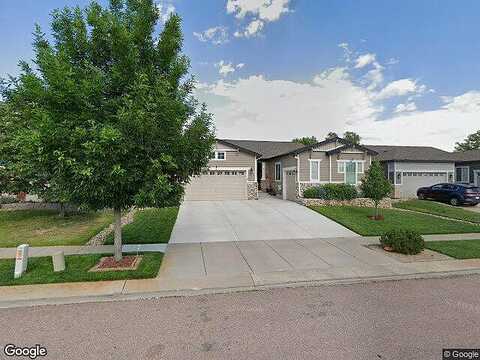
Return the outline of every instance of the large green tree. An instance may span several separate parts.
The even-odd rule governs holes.
[[[115,215],[115,258],[121,259],[121,211],[135,205],[157,207],[177,205],[181,199],[184,184],[207,164],[214,141],[213,123],[204,106],[200,106],[193,96],[194,80],[188,76],[189,61],[181,52],[182,45],[181,18],[175,14],[170,17],[158,34],[157,30],[159,15],[157,8],[152,0],[111,0],[107,8],[93,2],[83,10],[78,7],[53,11],[51,24],[53,41],[49,42],[38,26],[34,34],[35,66],[31,68],[23,62],[20,77],[11,81],[2,91],[8,111],[2,118],[2,122],[9,121],[12,132],[6,135],[10,144],[15,144],[18,156],[6,155],[7,168],[27,167],[26,173],[36,172],[57,196],[63,196],[65,200],[94,209],[113,208]]]
[[[314,136],[309,136],[311,137],[306,137],[296,138],[292,139],[292,142],[302,144],[308,146],[308,145],[312,145],[318,143],[318,141],[316,137]]]
[[[361,140],[361,136],[356,133],[352,131],[346,131],[345,133],[344,131],[343,137],[345,140],[351,144],[359,145]]]
[[[480,130],[470,135],[462,142],[457,142],[455,148],[455,150],[459,151],[463,151],[474,150],[480,149]]]

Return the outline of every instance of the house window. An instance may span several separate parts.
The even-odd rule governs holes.
[[[344,173],[345,171],[345,162],[341,161],[337,163],[337,167],[338,173]]]
[[[213,160],[225,160],[226,156],[226,152],[224,151],[215,151],[211,153],[210,159]]]
[[[278,162],[276,163],[275,164],[275,181],[280,181],[281,179],[281,164],[282,163]]]
[[[462,183],[470,183],[469,172],[469,167],[457,167],[456,170],[456,181]]]
[[[362,161],[358,161],[357,164],[357,172],[360,173],[364,173],[364,163]]]
[[[320,160],[310,160],[310,181],[313,182],[319,182],[320,180]]]
[[[396,172],[395,183],[397,185],[401,185],[402,183],[402,172]]]

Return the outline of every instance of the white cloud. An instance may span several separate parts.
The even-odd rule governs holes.
[[[386,65],[394,65],[399,63],[399,60],[395,58],[391,58],[387,60]]]
[[[423,93],[427,90],[425,85],[420,85],[415,81],[411,79],[401,79],[393,81],[388,84],[376,95],[377,99],[385,99],[393,97],[402,96],[414,93]]]
[[[221,62],[215,63],[215,67],[219,68],[218,69],[219,74],[224,77],[231,73],[235,72],[237,70],[235,69],[240,69],[244,67],[245,65],[244,63],[240,63],[236,65],[235,65],[230,62],[228,62],[228,63],[223,60],[219,61]]]
[[[480,91],[471,91],[456,97],[443,97],[445,104],[443,108],[452,111],[463,113],[471,113],[480,112]]]
[[[409,102],[407,103],[402,103],[397,105],[394,111],[395,113],[399,113],[406,112],[415,111],[417,108],[415,103],[413,102]]]
[[[252,15],[256,18],[269,22],[278,20],[283,14],[290,11],[288,7],[290,0],[228,0],[226,6],[228,14],[235,14],[235,18],[242,19],[248,15]]]
[[[157,8],[159,12],[160,20],[164,23],[168,20],[171,14],[175,12],[175,8],[173,4],[169,1],[161,1],[157,3]]]
[[[208,29],[202,32],[193,32],[193,34],[199,41],[204,42],[210,42],[215,45],[220,45],[229,42],[228,35],[228,29],[223,26],[217,26]]]
[[[344,128],[363,120],[373,117],[382,110],[381,106],[376,106],[372,101],[367,91],[355,85],[349,78],[345,69],[334,68],[316,76],[310,82],[304,83],[282,80],[270,80],[261,75],[256,75],[229,82],[221,80],[197,90],[198,97],[209,104],[209,111],[214,113],[217,128],[220,136],[236,138],[281,139],[289,139],[307,134],[311,134],[320,137],[331,131],[343,131]]]
[[[235,37],[245,37],[247,38],[257,36],[263,28],[264,26],[264,22],[260,20],[257,19],[250,22],[248,26],[242,31],[236,31],[234,34]]]
[[[450,98],[446,104],[440,108],[428,111],[420,111],[404,113],[384,121],[375,121],[371,119],[358,124],[356,128],[363,136],[368,141],[375,143],[406,145],[428,145],[438,147],[447,150],[453,150],[455,142],[461,141],[469,134],[477,131],[479,127],[480,107],[478,106],[479,98],[478,92],[468,92],[462,95]]]
[[[290,12],[289,5],[290,0],[228,0],[227,2],[226,9],[228,14],[234,14],[235,18],[243,20],[248,19],[248,25],[241,29],[234,32],[234,37],[242,37],[249,38],[259,35],[267,22],[273,22],[279,20],[283,14]]]
[[[376,62],[376,55],[371,53],[366,53],[368,54],[360,55],[355,61],[355,68],[358,69],[362,68],[366,66],[375,62]]]
[[[418,108],[416,99],[434,91],[418,81],[410,78],[396,79],[384,85],[387,69],[377,59],[370,63],[371,69],[365,70],[366,66],[355,69],[356,62],[343,60],[343,64],[312,75],[311,80],[304,82],[281,79],[271,79],[261,74],[253,75],[235,80],[220,80],[214,83],[202,84],[197,88],[197,95],[201,101],[206,102],[214,116],[219,137],[282,140],[287,140],[307,134],[321,138],[331,131],[342,133],[347,130],[355,131],[361,135],[365,143],[378,144],[415,145],[430,145],[452,151],[455,142],[461,141],[469,134],[478,130],[480,114],[480,90],[468,91],[457,96],[443,96],[441,105],[427,111]],[[220,74],[224,77],[243,67],[243,63],[235,64],[222,61],[216,64]],[[398,98],[403,100],[397,102],[393,110],[389,110],[391,102]],[[354,54],[346,43],[338,46]]]

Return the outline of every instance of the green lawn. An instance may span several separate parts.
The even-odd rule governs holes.
[[[463,220],[476,223],[480,223],[480,213],[475,212],[437,202],[422,200],[410,200],[406,201],[402,201],[394,204],[393,206],[397,208],[405,209],[410,210],[442,216],[455,219]]]
[[[111,212],[92,212],[83,214],[73,215],[62,218],[58,216],[58,212],[45,210],[19,210],[17,211],[0,211],[0,247],[14,247],[24,243],[30,244],[32,246],[79,245],[85,244],[91,238],[114,220]]]
[[[374,213],[374,208],[367,208],[343,206],[318,206],[310,208],[341,224],[359,234],[365,236],[378,236],[391,229],[405,228],[417,231],[422,234],[468,233],[480,232],[480,226],[472,224],[439,218],[424,214],[413,213],[392,209],[380,209],[381,213],[386,219],[382,221],[369,220],[368,216]]]
[[[480,258],[480,240],[454,240],[450,241],[430,241],[425,243],[425,247],[429,249],[452,257],[458,259],[465,259]]]
[[[65,257],[66,264],[66,268],[65,272],[59,273],[54,273],[51,257],[38,257],[29,259],[27,271],[20,279],[13,279],[14,267],[14,259],[4,259],[0,260],[0,286],[11,285],[45,284],[52,283],[92,281],[112,280],[154,278],[157,274],[164,254],[160,253],[145,253],[141,262],[137,270],[131,271],[88,272],[88,270],[98,263],[101,257],[111,255],[71,255]]]
[[[162,243],[168,243],[174,225],[178,214],[178,207],[168,207],[168,208],[140,210],[135,214],[133,222],[123,227],[122,232],[122,242],[125,244],[139,244]],[[107,239],[106,244],[113,244],[113,233]]]

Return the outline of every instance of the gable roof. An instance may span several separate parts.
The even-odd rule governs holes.
[[[370,155],[376,155],[379,153],[376,151],[359,144],[350,144],[348,143],[341,146],[325,152],[327,153],[325,154],[332,155],[330,154],[335,154],[347,149],[352,148],[361,150],[365,152]]]
[[[453,151],[452,156],[455,161],[462,162],[467,162],[480,161],[480,149],[475,149],[477,150],[470,150],[462,152],[454,152]]]
[[[305,145],[287,141],[268,141],[246,140],[220,139],[216,140],[237,147],[240,149],[245,149],[260,155],[263,159],[267,159],[287,154],[299,148],[303,147]]]
[[[451,153],[444,151],[440,149],[428,146],[399,146],[377,145],[364,145],[368,148],[377,152],[378,154],[378,160],[383,161],[412,161],[435,162],[450,162],[454,161]]]

